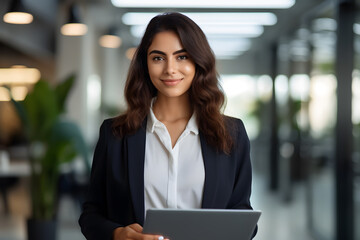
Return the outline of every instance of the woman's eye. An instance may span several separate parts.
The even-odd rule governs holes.
[[[163,58],[158,56],[156,57],[154,57],[153,60],[155,61],[159,61],[163,60]]]
[[[184,55],[182,55],[177,58],[180,60],[184,60],[188,59],[188,56]]]

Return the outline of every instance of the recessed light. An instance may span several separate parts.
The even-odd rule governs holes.
[[[262,26],[256,26],[258,25],[250,26],[235,26],[217,25],[219,26],[206,25],[202,26],[200,25],[201,28],[208,37],[218,36],[219,35],[223,35],[224,37],[228,35],[232,36],[243,37],[252,38],[260,36],[263,32],[264,30]],[[131,34],[135,37],[140,38],[142,37],[145,31],[146,27],[146,25],[138,25],[134,26],[131,26],[130,30]]]
[[[229,13],[209,12],[181,12],[190,18],[198,24],[219,25],[273,25],[277,23],[277,18],[275,14],[268,12],[257,12],[237,13],[233,12]],[[122,18],[123,23],[127,25],[146,25],[152,18],[161,13],[147,12],[130,12],[124,14]]]
[[[190,0],[175,1],[157,0],[112,0],[112,4],[117,7],[128,8],[283,8],[290,8],[295,4],[295,0],[258,0],[244,1],[224,0],[220,1],[216,0],[196,0],[198,1]]]

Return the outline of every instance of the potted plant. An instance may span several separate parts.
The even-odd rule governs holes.
[[[68,120],[64,117],[65,105],[66,99],[70,90],[74,83],[75,77],[71,76],[55,86],[51,86],[47,81],[41,79],[35,84],[33,89],[26,97],[23,101],[18,101],[12,100],[23,125],[23,129],[29,144],[29,157],[31,172],[31,207],[32,213],[27,222],[28,234],[28,240],[56,239],[56,233],[57,190],[61,164],[72,161],[79,153],[85,161],[88,162],[88,151],[80,130],[76,124]]]

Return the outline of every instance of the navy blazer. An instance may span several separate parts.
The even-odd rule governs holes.
[[[95,149],[91,174],[89,191],[87,199],[83,205],[83,211],[79,220],[82,232],[88,240],[112,239],[114,229],[118,227],[136,223],[143,225],[144,221],[144,164],[146,133],[146,118],[139,130],[134,134],[121,138],[114,136],[111,125],[113,120],[109,119],[104,121],[100,129],[100,136]],[[227,126],[234,140],[234,146],[230,154],[219,152],[207,144],[204,135],[200,132],[200,139],[205,171],[205,178],[202,203],[202,208],[229,209],[252,209],[250,201],[252,173],[250,159],[250,149],[249,140],[242,121],[234,118],[226,117]]]

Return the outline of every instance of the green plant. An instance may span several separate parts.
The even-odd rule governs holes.
[[[41,79],[35,84],[33,89],[26,97],[23,101],[16,101],[12,99],[16,110],[21,120],[25,134],[29,142],[29,154],[31,169],[31,188],[32,210],[32,218],[37,219],[48,220],[53,219],[56,213],[57,195],[58,182],[60,171],[60,165],[72,161],[79,153],[87,163],[88,159],[88,153],[86,145],[80,130],[76,124],[66,119],[64,115],[66,98],[75,81],[75,76],[71,76],[52,88],[47,81]]]

